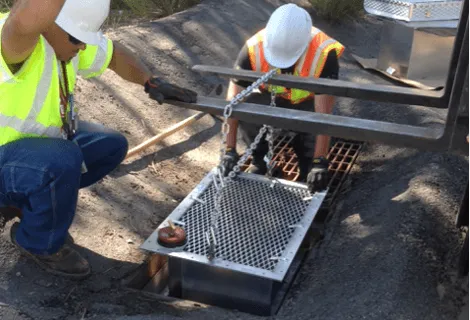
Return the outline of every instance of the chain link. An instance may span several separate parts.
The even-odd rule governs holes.
[[[272,177],[273,175],[273,170],[277,164],[272,161],[274,154],[274,128],[268,124],[267,128],[267,132],[265,140],[268,142],[268,146],[269,148],[268,152],[264,158],[265,163],[266,161],[267,169],[267,173],[268,177]],[[271,94],[271,98],[270,107],[275,107],[276,105],[275,98],[276,100],[276,94],[274,89],[272,88]]]
[[[217,242],[216,239],[218,218],[221,212],[221,203],[225,188],[236,176],[241,171],[240,168],[252,154],[263,137],[268,131],[268,125],[263,125],[254,140],[233,168],[232,171],[225,175],[225,169],[223,165],[223,160],[226,154],[227,137],[230,130],[230,126],[228,120],[233,111],[233,107],[246,99],[256,89],[269,80],[272,76],[276,74],[277,69],[272,69],[251,85],[238,94],[225,106],[223,114],[224,120],[222,125],[220,157],[216,172],[213,176],[213,181],[216,191],[214,198],[215,205],[210,218],[210,226],[208,231],[206,231],[206,238],[208,242],[208,247],[207,256],[209,260],[215,259]],[[271,94],[271,107],[275,102],[275,94]]]

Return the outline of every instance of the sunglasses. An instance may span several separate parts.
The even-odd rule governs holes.
[[[76,45],[80,45],[84,43],[71,35],[69,34],[68,33],[69,39],[69,40],[72,44]]]

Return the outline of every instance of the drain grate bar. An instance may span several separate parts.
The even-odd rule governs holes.
[[[297,181],[300,175],[297,164],[297,157],[293,148],[292,143],[295,137],[295,134],[288,133],[284,135],[278,135],[274,140],[274,149],[273,151],[274,155],[272,161],[276,163],[276,168],[282,173],[280,178],[292,181]],[[241,166],[241,171],[246,173],[252,161],[252,157],[250,155],[244,165]]]
[[[331,148],[327,157],[330,162],[329,170],[330,174],[329,191],[322,206],[322,209],[328,209],[336,198],[340,190],[357,158],[362,147],[362,143],[360,142],[340,140],[336,142],[332,148]]]

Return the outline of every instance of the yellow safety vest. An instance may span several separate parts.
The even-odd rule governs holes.
[[[294,71],[294,76],[307,77],[312,77],[319,78],[323,70],[328,55],[331,50],[335,50],[338,58],[340,58],[345,49],[343,45],[320,30],[312,26],[311,35],[311,39],[309,45],[304,54],[300,57],[295,66]],[[248,52],[251,66],[253,71],[264,72],[268,72],[270,67],[265,58],[263,45],[265,29],[264,28],[247,41]],[[259,88],[270,92],[273,90],[283,98],[290,101],[293,104],[297,104],[307,100],[313,99],[315,93],[299,89],[289,89],[279,86],[268,85],[268,89],[264,84]],[[278,73],[282,72],[278,69]]]
[[[62,122],[60,115],[60,88],[59,77],[63,78],[59,62],[52,47],[42,35],[30,57],[23,64],[21,69],[13,75],[0,54],[0,146],[27,137],[39,137],[62,138],[61,128]],[[94,46],[89,45],[67,64],[67,75],[70,94],[74,92],[77,73],[85,78],[95,77],[103,73],[110,63],[113,52],[113,46],[111,41],[103,36],[101,44]],[[0,14],[0,36],[4,25],[9,13]],[[1,40],[0,42],[0,52],[1,54]]]

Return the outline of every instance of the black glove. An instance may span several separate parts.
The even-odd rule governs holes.
[[[225,170],[224,171],[224,176],[227,176],[228,174],[233,168],[236,165],[240,158],[238,154],[235,149],[236,148],[227,148],[226,151],[225,155],[222,161],[222,164]]]
[[[313,159],[313,165],[311,170],[307,177],[307,184],[309,189],[312,194],[318,191],[322,191],[326,189],[328,185],[329,181],[329,175],[328,171],[329,161],[322,157]]]
[[[177,100],[189,103],[195,103],[197,100],[197,93],[188,89],[182,88],[175,85],[169,83],[156,77],[151,77],[145,84],[145,92],[149,94],[150,98],[154,99],[160,104],[162,104],[164,100],[168,99]]]

